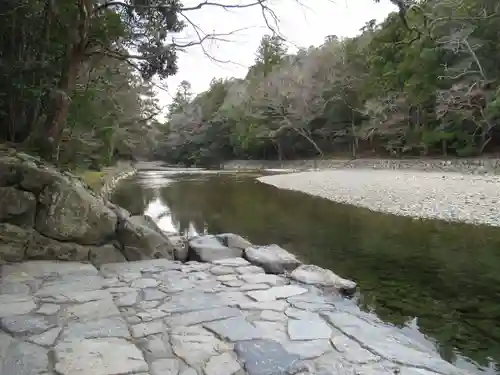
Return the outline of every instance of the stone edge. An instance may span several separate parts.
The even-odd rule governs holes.
[[[301,171],[315,169],[341,169],[345,168],[352,169],[373,169],[396,170],[413,170],[433,172],[450,172],[466,174],[496,174],[500,169],[500,158],[465,158],[463,159],[451,159],[447,160],[441,159],[355,159],[351,160],[331,159],[309,160],[288,160],[284,161],[262,160],[235,160],[226,162],[221,165],[221,169],[232,170],[255,170],[279,168],[296,170]]]
[[[136,174],[138,170],[132,165],[127,165],[126,167],[122,167],[114,169],[114,168],[107,172],[104,178],[105,182],[98,193],[98,196],[104,199],[109,199],[110,196],[116,188],[119,182]]]

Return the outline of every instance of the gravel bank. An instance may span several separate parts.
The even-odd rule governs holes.
[[[463,175],[456,173],[433,173],[429,172],[356,169],[358,170],[330,170],[314,172],[307,172],[260,177],[259,181],[281,188],[304,192],[312,195],[326,198],[333,201],[365,207],[377,211],[392,213],[398,215],[427,218],[435,218],[450,221],[459,221],[477,224],[485,224],[495,226],[500,226],[500,211],[498,205],[500,201],[500,177],[494,176],[483,176]]]
[[[281,161],[271,160],[235,160],[226,162],[221,166],[225,169],[235,170],[291,169],[297,171],[305,171],[335,169],[350,169],[403,170],[407,171],[412,170],[424,172],[446,172],[477,175],[492,174],[500,174],[500,158],[468,158],[442,159],[384,159],[365,158],[352,160],[332,159],[300,160],[285,160]]]

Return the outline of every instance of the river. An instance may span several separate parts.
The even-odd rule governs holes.
[[[207,171],[173,171],[167,170],[142,170],[134,177],[121,182],[111,199],[135,214],[145,213],[153,217],[164,231],[178,231],[190,235],[229,232],[240,234],[256,244],[278,244],[296,254],[305,262],[317,264],[358,282],[360,291],[353,299],[362,309],[376,314],[382,319],[400,327],[413,337],[435,345],[444,359],[477,374],[500,374],[500,228],[406,218],[335,203],[296,192],[282,190],[257,182],[257,173],[211,173]]]

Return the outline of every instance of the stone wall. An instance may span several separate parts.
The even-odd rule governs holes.
[[[156,258],[160,257],[172,260],[174,250],[169,240],[153,222],[142,216],[131,217],[127,211],[108,202],[90,190],[81,179],[67,172],[62,172],[34,157],[8,149],[0,154],[0,262],[13,262],[31,259],[56,260],[89,261],[98,266],[103,263]],[[131,174],[129,170],[109,179],[106,192],[118,181],[118,177]]]
[[[104,183],[98,195],[104,199],[108,199],[114,190],[117,186],[119,182],[136,174],[137,170],[132,164],[125,162],[119,162],[116,166],[112,167],[107,170],[105,170]]]
[[[365,159],[345,160],[333,159],[311,160],[266,161],[238,160],[226,162],[221,166],[225,169],[250,170],[269,169],[287,169],[298,170],[321,169],[356,168],[403,170],[414,170],[434,172],[453,172],[467,174],[496,174],[500,172],[500,159],[494,158],[473,158],[469,159],[451,159],[447,160],[433,159]]]

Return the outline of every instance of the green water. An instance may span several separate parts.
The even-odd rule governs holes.
[[[160,174],[150,172],[122,183],[112,200],[137,214],[148,211],[165,230],[169,225],[182,232],[212,233],[229,232],[237,233],[257,244],[276,243],[296,254],[304,261],[319,265],[360,283],[360,293],[356,300],[362,309],[371,311],[384,320],[404,328],[411,335],[418,337],[423,335],[437,346],[443,358],[475,372],[500,374],[500,229],[405,218],[334,203],[295,192],[280,190],[257,182],[253,176],[194,176],[172,177],[176,182],[159,179]]]

